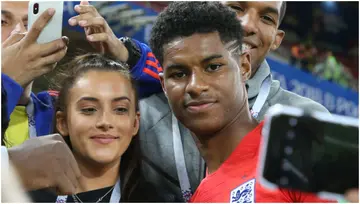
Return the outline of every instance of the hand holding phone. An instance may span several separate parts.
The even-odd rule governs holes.
[[[37,19],[41,16],[41,14],[49,9],[50,9],[55,12],[45,26],[43,26],[37,39],[37,43],[42,44],[50,42],[61,38],[62,32],[63,7],[63,1],[31,1],[29,2],[28,13],[28,25],[31,30],[33,26],[33,25]],[[34,29],[39,29],[36,27],[34,27]]]
[[[65,55],[67,50],[68,38],[64,36],[50,42],[43,44],[36,43],[43,30],[51,19],[58,12],[54,9],[50,8],[41,13],[40,13],[35,22],[31,23],[31,27],[28,33],[20,33],[15,30],[11,33],[10,37],[2,43],[2,72],[14,80],[22,86],[25,87],[36,78],[51,71],[55,67],[56,63],[62,59]]]
[[[269,112],[265,121],[263,132],[263,141],[261,150],[259,175],[261,184],[271,189],[284,188],[315,193],[321,198],[332,200],[337,199],[344,199],[344,195],[347,190],[359,187],[359,156],[358,152],[359,146],[358,119],[334,115],[330,117],[326,114],[320,112],[306,113],[301,109],[279,105],[275,105]]]

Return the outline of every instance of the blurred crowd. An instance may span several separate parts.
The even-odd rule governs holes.
[[[358,91],[358,81],[354,77],[348,68],[338,60],[331,50],[320,50],[310,43],[299,43],[301,44],[296,44],[291,47],[291,56],[289,62],[289,64],[324,80],[327,80],[340,85],[340,86]]]

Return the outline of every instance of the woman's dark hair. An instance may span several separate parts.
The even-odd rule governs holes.
[[[135,111],[139,111],[138,104],[137,88],[135,80],[131,77],[128,65],[122,62],[117,61],[108,56],[92,53],[75,57],[74,59],[65,65],[55,78],[55,84],[53,84],[55,89],[59,90],[59,94],[57,99],[55,113],[60,110],[66,114],[67,102],[68,94],[75,81],[89,71],[112,71],[120,73],[131,81],[135,96]],[[121,201],[124,202],[129,201],[135,189],[139,183],[140,173],[140,149],[138,136],[136,135],[132,140],[128,148],[121,157],[120,173],[121,187]],[[64,139],[72,150],[71,143],[69,137],[64,137]],[[54,119],[54,133],[60,133],[56,128],[56,119]]]

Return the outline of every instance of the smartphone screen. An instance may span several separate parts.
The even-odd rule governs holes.
[[[277,115],[272,118],[271,124],[269,132],[268,143],[263,172],[263,177],[270,182],[275,184],[281,188],[286,188],[308,192],[327,192],[339,194],[344,194],[345,191],[352,188],[358,188],[359,184],[359,159],[358,150],[359,146],[358,139],[358,127],[350,126],[328,122],[320,121],[311,117],[297,117],[285,115]]]

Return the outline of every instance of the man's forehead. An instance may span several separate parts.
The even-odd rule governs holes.
[[[1,10],[11,13],[12,15],[19,16],[24,17],[22,16],[27,16],[28,12],[28,3],[30,2],[24,1],[1,1]]]
[[[270,7],[277,9],[280,14],[280,12],[283,1],[222,1],[222,3],[228,5],[226,4],[235,3],[240,3],[244,4],[251,5],[261,8]]]
[[[169,56],[174,57],[177,53],[185,51],[187,53],[191,55],[194,54],[202,54],[207,55],[207,53],[210,53],[224,49],[225,45],[222,42],[218,33],[219,32],[211,32],[213,33],[196,34],[186,37],[180,37],[173,40],[165,45],[164,46],[164,56]]]

